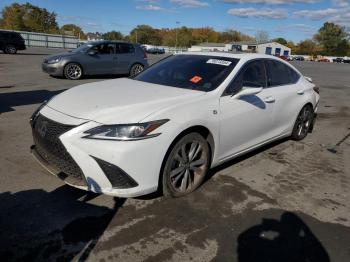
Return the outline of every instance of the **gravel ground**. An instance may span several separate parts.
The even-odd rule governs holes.
[[[293,63],[303,74],[312,77],[321,90],[321,101],[319,107],[319,117],[313,133],[300,143],[287,140],[277,142],[232,161],[211,171],[211,176],[200,189],[188,196],[180,199],[165,199],[157,195],[131,199],[124,199],[88,193],[66,186],[54,177],[47,175],[35,162],[28,151],[32,141],[28,119],[38,104],[63,90],[79,84],[104,80],[106,76],[75,81],[53,78],[41,72],[40,63],[45,55],[59,50],[32,48],[14,56],[0,54],[0,256],[2,261],[15,260],[63,261],[67,260],[112,261],[301,261],[319,262],[328,261],[350,261],[350,198],[349,194],[350,180],[350,64],[299,62]],[[150,62],[158,60],[160,56],[150,56]]]

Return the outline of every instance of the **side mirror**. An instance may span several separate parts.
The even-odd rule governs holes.
[[[93,56],[97,54],[98,53],[94,50],[89,50],[88,53],[88,55]]]
[[[259,93],[263,90],[263,87],[243,87],[242,90],[237,93],[238,94],[233,95],[233,98],[239,99],[239,98],[244,96],[255,95]]]

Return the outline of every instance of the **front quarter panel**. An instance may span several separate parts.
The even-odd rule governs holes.
[[[141,121],[145,122],[162,119],[169,119],[169,122],[165,124],[159,131],[168,138],[167,143],[165,146],[168,149],[173,141],[185,130],[197,126],[202,126],[208,129],[213,137],[214,145],[219,145],[219,139],[219,101],[215,94],[211,94],[207,93],[207,94],[198,98],[194,99],[194,101],[189,101],[170,106],[155,113]],[[219,151],[214,149],[213,156],[212,166],[216,164],[218,157],[217,152]]]

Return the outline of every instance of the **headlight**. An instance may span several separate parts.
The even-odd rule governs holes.
[[[155,137],[161,134],[159,133],[149,134],[158,128],[170,120],[166,119],[163,120],[153,121],[152,122],[132,124],[118,125],[105,125],[94,128],[84,132],[84,134],[88,134],[84,138],[96,139],[111,140],[123,140],[121,141],[137,140]]]
[[[47,60],[48,65],[49,64],[53,64],[58,63],[61,59],[61,57],[53,57],[55,58],[51,58]]]

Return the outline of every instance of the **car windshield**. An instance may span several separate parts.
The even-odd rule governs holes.
[[[81,46],[77,48],[72,50],[71,52],[76,53],[85,52],[93,46],[92,44],[85,44],[81,45]]]
[[[226,78],[237,64],[239,59],[215,56],[193,55],[174,55],[159,62],[137,75],[134,79],[140,81],[162,85],[170,86],[180,88],[190,89],[208,92],[217,88]]]

